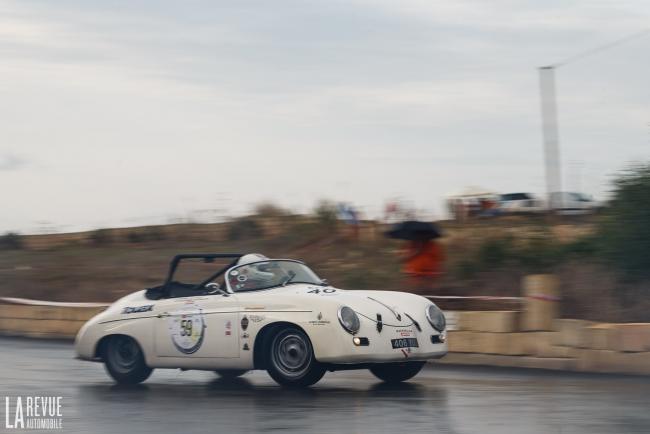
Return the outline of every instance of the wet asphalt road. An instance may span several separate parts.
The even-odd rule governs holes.
[[[101,364],[74,360],[71,343],[0,338],[0,396],[52,395],[63,395],[63,430],[57,432],[96,433],[207,433],[272,432],[295,433],[402,433],[425,432],[438,433],[650,433],[650,380],[638,377],[593,376],[518,370],[439,367],[427,368],[413,380],[398,387],[386,387],[366,371],[330,372],[313,388],[301,391],[280,389],[264,372],[249,373],[236,381],[223,381],[211,372],[158,370],[141,386],[129,388],[115,386],[106,375]],[[0,432],[5,431],[5,402],[1,404]]]

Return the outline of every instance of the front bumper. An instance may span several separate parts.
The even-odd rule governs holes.
[[[327,345],[319,345],[315,350],[316,359],[322,363],[343,364],[375,363],[390,362],[418,361],[443,358],[447,353],[448,349],[444,333],[439,333],[432,329],[419,330],[409,327],[404,328],[386,327],[380,332],[375,329],[364,327],[355,335],[344,332],[336,333],[336,336],[327,336]],[[404,339],[402,338],[417,339],[417,347],[413,346],[402,348],[393,348],[391,341],[395,339]],[[355,345],[354,337],[367,338],[368,345]],[[440,341],[441,336],[445,342]]]

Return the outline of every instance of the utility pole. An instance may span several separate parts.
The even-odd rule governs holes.
[[[555,80],[555,66],[544,66],[539,69],[540,88],[541,100],[542,131],[544,150],[546,185],[546,190],[549,209],[554,209],[557,205],[553,199],[553,193],[562,191],[562,184],[560,163],[559,140],[556,97]],[[561,194],[556,197],[560,198]]]
[[[539,68],[541,103],[542,131],[544,151],[546,183],[548,206],[551,210],[562,205],[562,194],[558,194],[554,199],[552,193],[562,191],[562,182],[559,143],[558,121],[555,82],[555,70],[559,67],[575,61],[613,48],[635,39],[650,35],[650,28],[646,28],[640,32],[629,35],[623,38],[578,54],[557,63]]]

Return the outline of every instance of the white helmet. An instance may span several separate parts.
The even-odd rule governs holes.
[[[257,253],[251,253],[241,256],[238,260],[237,265],[242,265],[260,261],[268,260],[269,258],[261,254]]]

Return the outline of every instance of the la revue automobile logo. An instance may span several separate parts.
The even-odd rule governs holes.
[[[63,404],[61,396],[21,396],[13,397],[5,396],[5,428],[8,430],[18,429],[39,430],[63,429]]]

